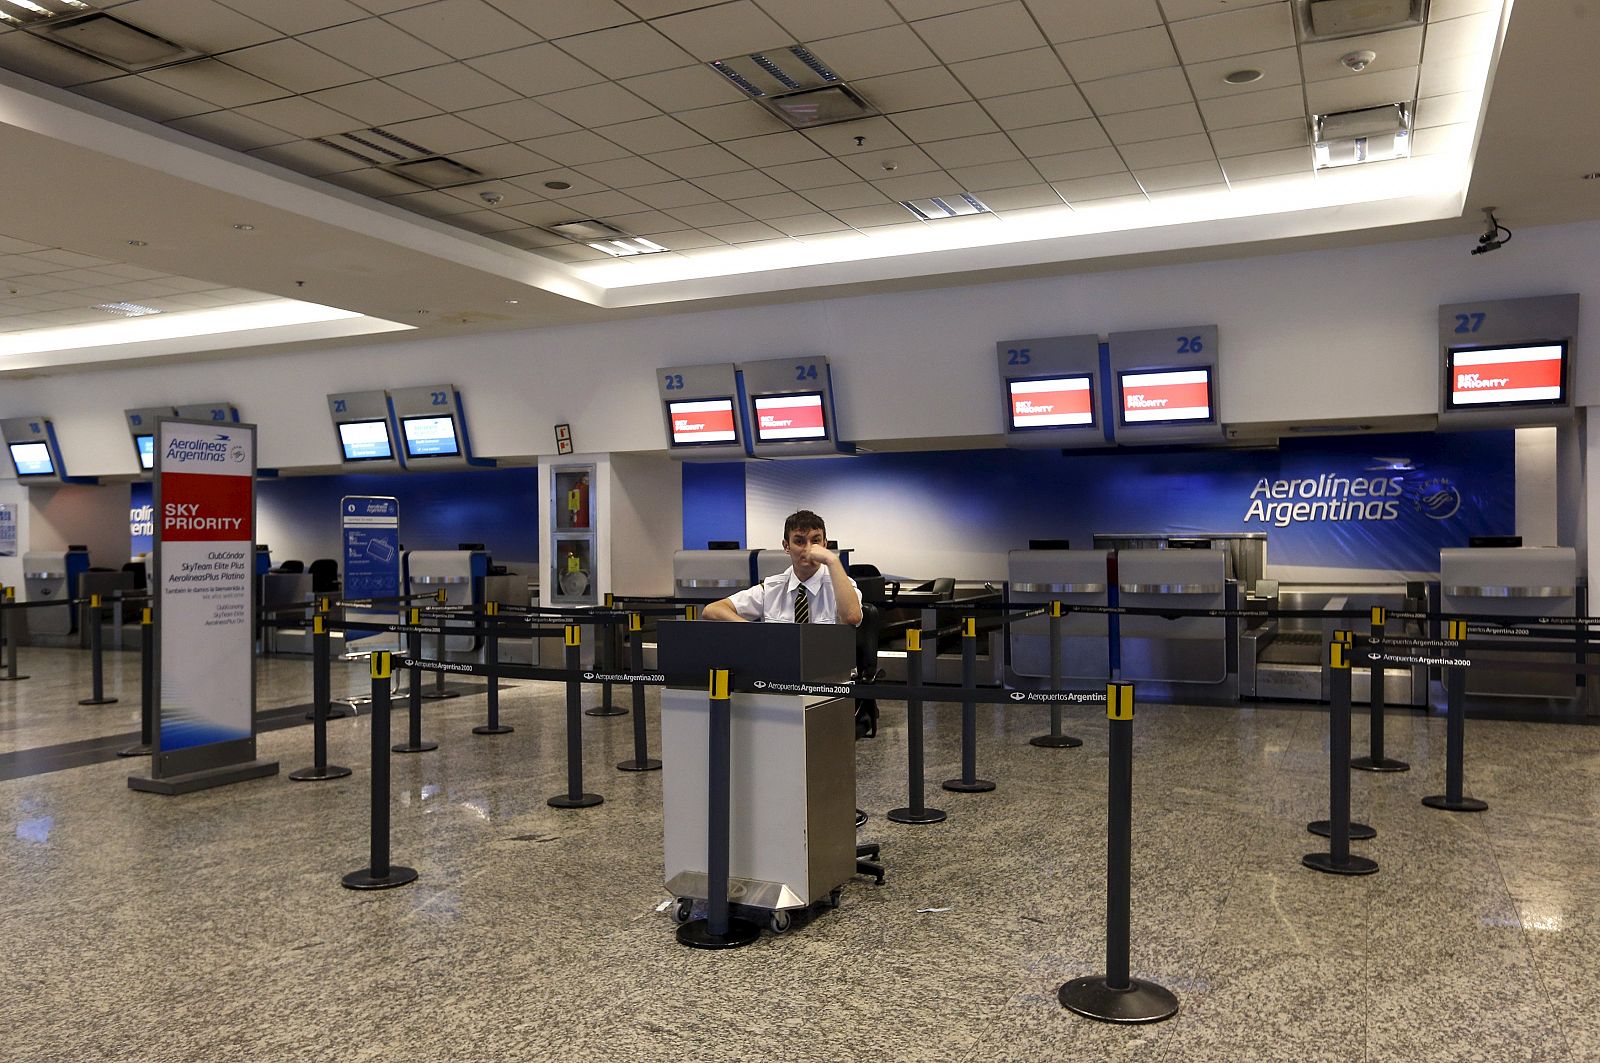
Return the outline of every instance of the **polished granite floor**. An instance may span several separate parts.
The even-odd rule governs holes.
[[[1095,708],[1068,714],[1084,748],[1042,751],[1025,743],[1045,722],[1038,709],[980,708],[980,773],[1000,783],[991,795],[928,794],[949,822],[918,827],[889,824],[881,813],[906,801],[904,709],[888,705],[879,737],[858,744],[859,804],[873,815],[860,837],[883,842],[888,883],[857,879],[833,914],[735,953],[694,952],[675,944],[661,872],[660,774],[621,774],[612,765],[632,755],[630,718],[584,718],[588,788],[606,796],[599,808],[558,812],[544,801],[566,785],[561,689],[518,683],[501,696],[511,736],[474,737],[482,696],[428,703],[426,729],[439,751],[394,758],[394,858],[421,871],[415,885],[372,895],[342,890],[339,877],[366,864],[369,718],[334,722],[331,759],[357,769],[341,782],[291,783],[283,775],[175,799],[130,791],[124,781],[137,762],[113,761],[0,782],[0,1027],[4,1060],[423,1059],[450,1060],[795,1060],[1585,1061],[1600,1058],[1600,728],[1471,721],[1467,791],[1492,805],[1482,816],[1426,810],[1417,798],[1442,789],[1443,720],[1395,714],[1389,751],[1414,763],[1410,774],[1354,777],[1354,812],[1381,833],[1355,849],[1380,861],[1375,877],[1326,877],[1299,866],[1316,844],[1302,825],[1326,812],[1326,715],[1301,708],[1144,707],[1137,718],[1132,970],[1177,992],[1183,1010],[1155,1027],[1110,1027],[1063,1012],[1054,997],[1061,981],[1102,968],[1106,722]],[[0,752],[128,731],[137,725],[136,657],[107,668],[119,705],[86,708],[87,663],[74,651],[25,651],[30,681],[0,685]],[[261,708],[309,699],[309,662],[280,657],[261,667]],[[959,708],[929,709],[928,778],[958,773]],[[259,748],[288,771],[310,762],[309,728],[263,733]],[[336,692],[365,687],[361,666],[340,666]]]

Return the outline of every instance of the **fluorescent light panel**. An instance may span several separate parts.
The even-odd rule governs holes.
[[[106,323],[25,330],[0,337],[0,356],[31,354],[233,333],[363,317],[355,312],[296,300],[278,299],[229,307],[178,313],[168,313]]]
[[[23,27],[35,35],[82,53],[98,58],[130,71],[139,71],[197,57],[199,53],[101,11],[86,14],[51,18],[27,24]],[[14,4],[18,0],[4,0]]]

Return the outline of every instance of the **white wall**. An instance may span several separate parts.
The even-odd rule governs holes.
[[[593,452],[659,451],[665,445],[654,375],[658,367],[824,353],[834,366],[841,434],[857,441],[995,436],[1002,430],[993,345],[1006,339],[1215,322],[1220,332],[1219,411],[1233,423],[1427,414],[1437,411],[1436,308],[1441,303],[1575,291],[1581,294],[1584,338],[1600,323],[1600,223],[1519,231],[1516,240],[1491,256],[1469,257],[1469,239],[1456,238],[689,314],[530,331],[256,357],[208,364],[118,369],[8,382],[0,399],[0,416],[43,414],[54,419],[68,469],[79,475],[132,474],[135,460],[121,412],[129,407],[215,398],[232,399],[259,429],[261,464],[285,469],[335,464],[338,458],[323,396],[332,391],[454,383],[462,392],[476,452],[487,457],[551,455],[554,423],[570,422],[578,449]],[[1578,402],[1600,404],[1600,378],[1591,341],[1579,339],[1574,377]]]
[[[130,559],[129,511],[130,507],[129,484],[103,485],[34,485],[26,489],[29,511],[27,537],[23,551],[62,551],[74,543],[88,546],[91,564],[96,567],[119,568]]]

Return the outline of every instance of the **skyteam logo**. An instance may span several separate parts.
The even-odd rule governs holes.
[[[1446,520],[1456,515],[1462,504],[1462,499],[1459,489],[1447,478],[1433,478],[1423,482],[1417,490],[1412,505],[1424,515],[1434,520]]]

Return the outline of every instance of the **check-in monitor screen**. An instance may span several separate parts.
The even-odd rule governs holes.
[[[392,450],[387,423],[383,420],[367,420],[339,423],[338,428],[344,461],[384,460],[392,458]]]
[[[141,434],[134,437],[139,457],[140,467],[145,470],[152,470],[154,461],[154,434]]]
[[[1088,373],[1027,380],[1012,379],[1007,381],[1009,404],[1009,428],[1014,431],[1045,428],[1088,426],[1094,423],[1092,378]]]
[[[671,445],[675,447],[737,443],[734,402],[730,397],[670,401],[667,405],[672,427]]]
[[[54,475],[55,471],[48,446],[42,442],[9,443],[10,451],[17,477]]]
[[[1447,363],[1449,387],[1448,406],[1454,408],[1560,405],[1566,401],[1566,363],[1567,345],[1563,343],[1542,343],[1473,349],[1453,349],[1448,352]]]
[[[448,416],[421,416],[402,418],[402,427],[405,439],[406,456],[410,458],[459,455],[460,451],[453,418]]]
[[[1208,366],[1185,369],[1123,372],[1119,374],[1120,420],[1124,425],[1141,425],[1204,422],[1214,420],[1211,390],[1211,370]]]
[[[828,439],[828,430],[825,418],[822,392],[806,392],[779,395],[755,396],[754,403],[757,420],[756,439],[762,443]]]

